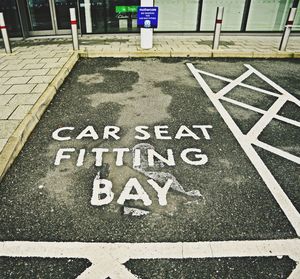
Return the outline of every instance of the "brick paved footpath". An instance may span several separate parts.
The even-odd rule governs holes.
[[[300,58],[300,37],[291,37],[286,52],[279,52],[278,48],[280,41],[279,37],[223,36],[221,42],[220,49],[216,51],[211,51],[211,36],[168,36],[159,34],[154,36],[154,48],[146,51],[139,48],[139,36],[133,35],[89,36],[81,38],[81,47],[79,53],[73,52],[70,38],[34,39],[13,42],[13,54],[6,55],[3,48],[0,49],[0,181],[9,166],[22,148],[31,132],[54,95],[56,91],[70,71],[80,55],[84,57],[98,57],[102,56],[123,57],[135,56],[140,57],[146,56],[203,57],[286,57]]]

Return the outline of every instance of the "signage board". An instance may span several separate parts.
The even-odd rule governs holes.
[[[115,9],[116,13],[126,13],[130,12],[132,13],[136,13],[138,9],[138,6],[116,6]]]
[[[137,23],[138,27],[145,28],[157,28],[158,24],[158,7],[140,7],[138,8],[137,19]]]

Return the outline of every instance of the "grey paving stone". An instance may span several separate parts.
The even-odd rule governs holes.
[[[8,81],[9,78],[2,77],[1,79],[0,77],[0,83],[1,85],[5,83],[7,81]]]
[[[15,110],[11,115],[9,118],[9,119],[14,120],[21,120],[25,118],[25,117],[32,107],[32,105],[22,105],[18,106]]]
[[[42,83],[41,84],[37,84],[34,88],[31,93],[41,93],[45,91],[48,86],[48,84]]]
[[[35,64],[28,64],[23,67],[23,69],[29,69],[27,70],[38,69],[42,69],[44,67],[45,63],[39,63]]]
[[[9,117],[13,112],[16,108],[15,106],[9,105],[11,106],[3,105],[5,106],[0,106],[0,118],[1,120],[8,119]]]
[[[31,105],[35,104],[35,103],[41,95],[41,93],[36,93],[38,94],[30,94],[14,95],[9,102],[9,105],[16,105],[14,106],[23,105]],[[8,96],[10,96],[9,94]]]
[[[31,83],[37,84],[46,83],[47,83],[47,84],[51,82],[53,80],[54,76],[36,76],[32,77],[28,83],[32,84]]]
[[[54,63],[58,62],[60,58],[56,58],[58,57],[54,58],[49,58],[41,59],[41,62],[44,63]]]
[[[8,78],[10,79],[6,81],[5,84],[18,85],[25,84],[32,78],[28,77],[10,77],[12,78]]]
[[[1,95],[0,98],[0,106],[3,106],[7,104],[15,95]]]
[[[22,77],[26,74],[28,70],[14,70],[10,71],[6,71],[8,72],[3,76],[6,77]]]
[[[20,70],[25,66],[22,64],[9,64],[5,66],[5,68],[4,66],[2,70],[10,71],[11,70]]]
[[[21,122],[18,120],[0,120],[0,139],[8,139],[12,134],[19,124]]]
[[[27,94],[31,92],[36,85],[37,84],[24,84],[20,85],[14,85],[6,91],[6,94]]]
[[[0,71],[0,77],[4,76],[7,72],[8,71]]]
[[[3,94],[5,94],[7,90],[12,86],[10,85],[1,85],[0,88],[0,95]]]
[[[49,69],[36,69],[32,70],[28,70],[28,72],[24,75],[27,76],[31,76],[29,77],[38,76],[42,76],[46,75],[49,71]]]

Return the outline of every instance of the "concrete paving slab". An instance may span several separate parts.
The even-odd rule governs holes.
[[[30,93],[33,89],[34,87],[35,89],[36,84],[14,84],[16,85],[12,85],[5,93],[6,94],[26,94]],[[32,77],[27,77],[26,80],[28,80]]]
[[[0,139],[6,139],[10,137],[13,132],[17,127],[19,125],[20,121],[14,120],[0,120]]]

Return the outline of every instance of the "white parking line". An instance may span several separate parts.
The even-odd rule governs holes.
[[[255,144],[257,146],[266,150],[277,155],[289,160],[295,163],[300,164],[300,158],[297,156],[291,154],[278,148],[272,146],[258,140],[256,140],[252,143]]]
[[[267,126],[275,116],[280,110],[286,102],[287,101],[287,97],[283,95],[278,98],[270,108],[258,121],[251,129],[248,133],[247,136],[253,140],[255,140]]]
[[[266,112],[266,111],[256,107],[240,102],[236,100],[225,97],[221,97],[221,100],[228,102],[246,109],[248,109],[261,114],[265,114]],[[296,121],[286,117],[282,116],[276,114],[275,116],[274,114],[274,118],[281,121],[295,126],[300,127],[300,122]]]
[[[299,274],[300,248],[300,239],[287,239],[285,240],[258,240],[236,241],[189,242],[167,243],[90,243],[68,242],[38,242],[14,241],[0,242],[0,256],[13,257],[65,258],[89,259],[92,264],[92,266],[84,271],[78,278],[83,279],[118,278],[123,279],[127,278],[132,279],[138,278],[130,272],[124,265],[129,259],[171,259],[214,258],[251,257],[276,257],[288,256],[297,263],[297,267],[288,279],[298,278],[294,276]]]

